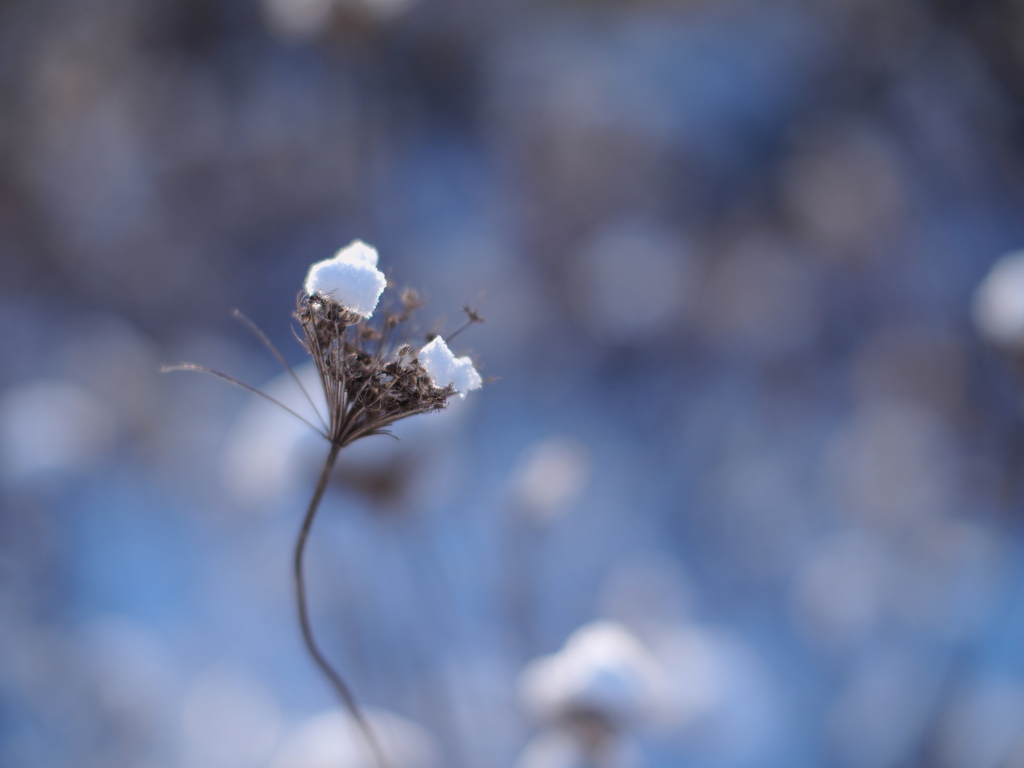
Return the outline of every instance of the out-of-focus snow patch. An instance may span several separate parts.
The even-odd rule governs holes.
[[[423,365],[435,386],[443,388],[451,384],[463,399],[466,393],[482,387],[482,379],[468,356],[456,358],[442,338],[438,336],[422,348],[418,355],[419,362]]]
[[[679,238],[656,226],[616,225],[601,233],[589,244],[576,261],[570,296],[571,306],[580,325],[602,342],[613,344],[644,344],[673,326],[686,308],[694,291],[694,269],[689,251]]]
[[[932,410],[908,400],[896,399],[868,400],[858,408],[844,427],[838,430],[824,455],[826,480],[837,501],[854,520],[878,532],[893,532],[917,526],[948,511],[957,495],[958,468],[953,459],[955,451],[948,424]]]
[[[549,520],[574,503],[587,483],[590,473],[590,457],[586,446],[574,438],[563,436],[556,436],[544,440],[530,447],[525,453],[513,482],[513,492],[517,501],[531,517],[541,521]]]
[[[709,761],[722,766],[757,766],[766,754],[777,754],[786,730],[784,713],[789,703],[752,646],[730,631],[690,624],[666,630],[651,638],[650,647],[664,671],[664,685],[651,724],[659,737],[687,751],[695,763]]]
[[[196,768],[244,768],[255,765],[264,765],[275,747],[281,728],[281,717],[274,698],[259,682],[238,669],[220,666],[209,670],[196,679],[187,691],[183,705],[183,721],[185,737],[185,765]]]
[[[939,740],[940,764],[945,768],[997,768],[1024,764],[1024,691],[1016,680],[997,678],[976,684],[974,688],[958,694],[945,717]]]
[[[118,729],[119,737],[136,739],[144,744],[157,737],[166,722],[177,712],[179,689],[171,656],[158,634],[144,624],[124,615],[110,614],[93,618],[76,632],[75,637],[84,673],[88,676],[96,696],[95,705]]]
[[[588,768],[599,765],[603,768],[638,768],[643,764],[638,746],[632,739],[619,736],[604,745],[597,756],[589,753],[580,739],[561,729],[545,730],[534,738],[526,747],[515,764],[515,768]]]
[[[755,231],[744,233],[726,245],[711,263],[699,297],[701,308],[700,327],[707,340],[720,349],[749,358],[774,357],[812,348],[822,323],[822,295],[812,263],[792,243],[770,231]]]
[[[983,338],[996,345],[1020,348],[1024,347],[1024,249],[1006,255],[997,261],[975,290],[973,302],[974,320],[978,331]]]
[[[377,268],[378,256],[376,250],[362,241],[356,240],[337,252],[334,257],[316,263],[311,266],[304,284],[304,291],[311,296],[319,291],[358,315],[369,318],[372,314],[387,283],[385,275]]]
[[[271,764],[271,768],[376,768],[377,763],[363,735],[347,713],[337,710],[316,716],[299,725],[285,740]],[[371,710],[364,713],[371,729],[377,738],[392,768],[439,768],[438,751],[432,738],[426,730],[410,721],[388,712]]]
[[[893,564],[882,546],[874,538],[855,531],[847,531],[832,537],[818,546],[804,561],[797,572],[794,591],[794,604],[799,625],[811,639],[833,646],[848,647],[863,642],[882,614],[885,592],[891,588]]]
[[[282,37],[304,39],[316,35],[327,25],[335,0],[263,0],[262,4],[265,20],[270,30]]]
[[[920,747],[922,735],[928,732],[929,719],[936,700],[936,681],[925,655],[918,649],[894,646],[890,648],[876,648],[866,653],[847,670],[847,680],[832,701],[827,712],[825,732],[835,754],[843,756],[843,763],[852,768],[871,768],[884,765],[912,764]],[[987,764],[974,754],[968,764],[973,768],[980,768]]]
[[[336,11],[347,9],[384,23],[398,16],[414,4],[415,0],[262,0],[265,22],[272,32],[284,38],[302,40],[312,38],[326,31],[330,25]]]
[[[630,627],[643,641],[668,627],[681,626],[688,622],[698,602],[697,592],[691,578],[677,560],[662,552],[645,548],[617,559],[602,585],[599,600],[602,616]]]
[[[342,0],[342,2],[361,8],[382,22],[398,16],[406,11],[415,4],[416,0]]]
[[[716,648],[714,634],[695,628],[681,628],[667,634],[658,648],[659,657],[673,672],[672,679],[674,684],[669,687],[661,701],[660,719],[673,727],[692,724],[721,706],[726,698],[726,681],[729,673],[726,655]]]
[[[294,415],[260,397],[253,399],[238,419],[225,445],[225,483],[232,497],[245,504],[272,502],[305,480],[308,473],[316,471],[322,463],[327,441]],[[290,374],[282,373],[263,388],[264,392],[316,425],[321,425],[316,412]],[[320,412],[325,413],[326,405],[318,373],[312,362],[295,369],[296,374]]]
[[[113,416],[91,392],[70,382],[57,380],[40,380],[9,391],[0,396],[0,471],[6,479],[17,480],[44,473],[81,471],[88,468],[108,450],[115,433]]]
[[[521,686],[524,697],[530,709],[543,718],[554,719],[575,713],[594,713],[614,723],[625,723],[636,719],[650,710],[657,693],[660,674],[657,661],[623,626],[610,622],[596,622],[577,630],[568,640],[561,652],[532,661],[522,673]]]

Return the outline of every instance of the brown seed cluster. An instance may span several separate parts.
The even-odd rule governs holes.
[[[380,327],[372,326],[362,318],[321,293],[310,296],[300,295],[295,315],[304,331],[304,345],[316,364],[328,405],[328,437],[332,443],[343,446],[368,435],[387,433],[386,428],[398,420],[414,415],[443,409],[455,391],[453,387],[437,387],[417,359],[415,350],[409,345],[392,346],[397,330],[420,304],[415,292],[407,291],[402,295],[400,312],[386,312]]]

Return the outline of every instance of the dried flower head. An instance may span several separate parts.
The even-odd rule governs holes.
[[[400,310],[386,312],[378,326],[368,323],[388,282],[377,266],[377,251],[358,239],[331,258],[314,264],[309,271],[294,314],[303,329],[303,344],[313,358],[325,396],[328,413],[322,418],[323,430],[282,404],[276,403],[322,433],[332,443],[301,526],[294,552],[293,563],[299,621],[308,652],[331,683],[356,722],[374,756],[378,768],[389,768],[389,762],[346,682],[325,657],[314,638],[308,610],[303,562],[306,542],[340,449],[361,437],[387,433],[388,426],[409,416],[443,409],[452,395],[481,387],[482,382],[469,357],[456,358],[439,336],[417,352],[407,343],[392,345],[399,328],[421,304],[415,291],[405,291],[400,298]],[[163,369],[207,371],[273,401],[271,396],[220,372],[200,366],[185,364]],[[262,332],[242,318],[288,370],[313,405],[302,383]],[[467,310],[468,324],[482,321],[474,311]]]
[[[294,314],[303,328],[303,343],[315,363],[327,402],[326,434],[332,445],[303,523],[295,551],[294,565],[300,620],[307,647],[359,724],[381,768],[389,768],[387,760],[346,683],[323,656],[314,639],[306,605],[303,569],[305,542],[339,450],[361,437],[387,433],[388,426],[409,416],[443,409],[452,395],[477,388],[483,383],[468,357],[456,359],[439,336],[417,353],[407,342],[392,347],[398,329],[421,303],[413,290],[402,293],[399,311],[387,311],[378,327],[367,324],[387,283],[377,266],[377,251],[357,240],[331,259],[312,265]],[[474,312],[469,322],[480,322]]]
[[[327,435],[332,443],[343,446],[361,437],[384,433],[388,426],[403,418],[444,408],[450,396],[481,387],[482,381],[469,357],[455,358],[439,336],[417,352],[407,343],[392,346],[398,329],[422,303],[415,291],[403,291],[398,311],[387,311],[378,327],[366,322],[375,309],[380,293],[377,288],[377,251],[357,241],[330,260],[313,265],[306,282],[306,295],[300,295],[295,315],[303,329],[304,343],[318,370],[327,401]]]

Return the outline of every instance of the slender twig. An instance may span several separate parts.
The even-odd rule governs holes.
[[[190,363],[182,363],[171,365],[164,365],[159,368],[161,373],[181,371],[206,373],[221,379],[270,401],[306,424],[322,436],[329,439],[328,435],[321,429],[304,417],[272,396],[232,376],[208,367]]]
[[[277,359],[294,381],[313,409],[325,430],[327,429],[327,425],[320,413],[318,408],[308,391],[299,377],[277,348],[260,328],[237,308],[231,314],[250,330],[269,352]]]
[[[305,645],[319,668],[329,679],[360,730],[380,768],[389,768],[389,764],[380,745],[348,685],[328,661],[319,647],[313,634],[309,616],[303,565],[303,560],[307,539],[342,444],[335,442],[331,447],[303,521],[294,552],[294,572],[299,619]]]
[[[467,321],[452,333],[448,335],[447,340],[449,343],[460,334],[474,324],[485,322],[476,309],[472,309],[467,305],[463,307],[463,311],[467,316]]]

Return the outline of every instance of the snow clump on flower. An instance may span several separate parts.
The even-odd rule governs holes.
[[[1024,250],[1009,253],[997,261],[975,291],[973,306],[975,323],[979,332],[987,341],[1002,346],[1024,348]]]
[[[456,358],[442,338],[438,336],[422,348],[418,355],[418,360],[430,377],[434,385],[443,389],[450,384],[463,399],[466,393],[482,387],[482,379],[468,356]]]
[[[307,295],[323,294],[357,315],[367,318],[371,316],[386,285],[386,276],[377,268],[378,256],[376,249],[359,240],[354,240],[351,244],[338,251],[333,258],[317,262],[311,266],[304,284],[304,289]]]

